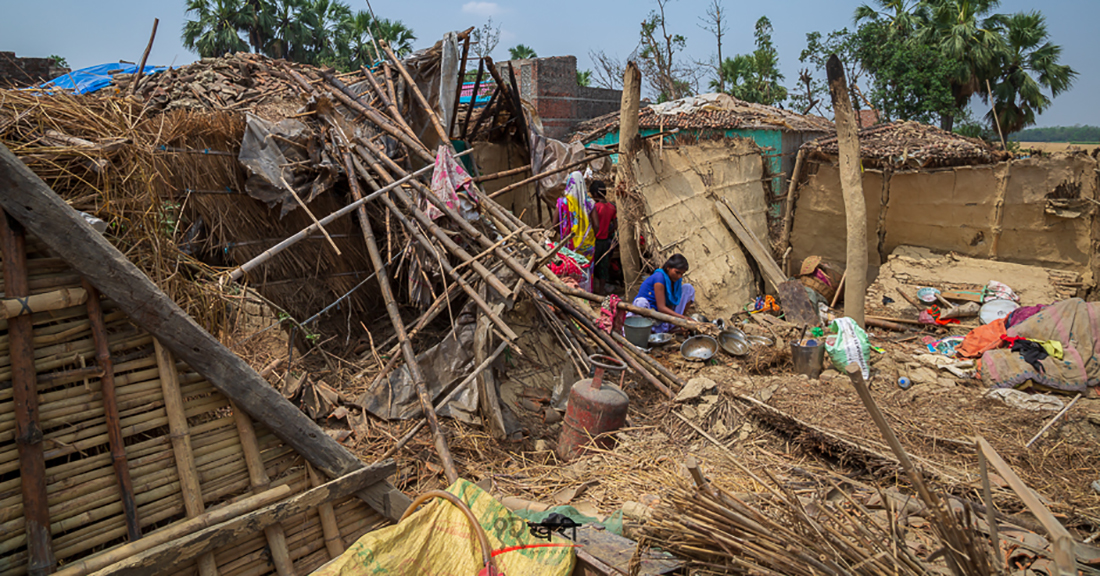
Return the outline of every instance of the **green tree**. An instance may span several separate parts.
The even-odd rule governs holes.
[[[267,7],[271,14],[272,20],[272,28],[269,40],[265,47],[265,53],[272,58],[284,58],[296,61],[308,61],[308,54],[312,38],[311,29],[315,27],[317,19],[306,0],[269,0]]]
[[[962,74],[963,65],[956,60],[944,56],[939,48],[914,41],[912,29],[895,21],[876,20],[862,24],[857,33],[857,55],[869,76],[870,102],[884,120],[902,119],[932,123],[946,115],[953,116],[960,112],[949,80]]]
[[[739,55],[723,60],[719,69],[719,78],[710,82],[711,89],[720,90],[725,85],[727,93],[741,100],[773,106],[787,99],[787,90],[779,82],[785,78],[779,71],[778,53],[772,41],[773,29],[769,19],[765,15],[756,22],[754,34],[757,48],[753,53]]]
[[[351,9],[345,4],[336,0],[311,0],[309,4],[309,10],[312,14],[312,26],[310,32],[310,62],[319,65],[331,65],[342,68],[346,67],[346,62],[341,61],[339,50],[342,39],[343,24],[352,16]]]
[[[578,85],[584,87],[589,87],[591,83],[592,70],[586,70],[582,71],[576,71],[576,80]]]
[[[942,55],[960,64],[954,75],[948,78],[956,106],[956,114],[964,109],[974,94],[985,92],[983,80],[995,77],[1004,49],[1004,38],[996,31],[993,11],[999,4],[999,0],[925,0],[929,18],[916,30],[915,41],[940,50]],[[941,115],[941,128],[951,130],[955,113]]]
[[[345,60],[350,67],[369,66],[384,58],[377,53],[374,40],[387,42],[397,56],[403,57],[412,52],[412,42],[416,40],[414,33],[401,22],[387,19],[374,19],[368,11],[359,11],[345,20],[341,28],[342,32],[341,43],[343,47]]]
[[[531,48],[523,44],[519,44],[509,49],[510,60],[521,60],[538,58],[537,53]]]
[[[184,47],[197,52],[202,57],[213,57],[239,51],[248,51],[248,44],[239,36],[238,31],[247,27],[249,23],[248,14],[239,0],[187,0],[185,13],[191,18],[184,23],[181,38]]]
[[[992,83],[992,108],[987,118],[991,123],[999,121],[1002,129],[1005,133],[1015,132],[1036,122],[1036,116],[1049,107],[1052,99],[1071,87],[1078,73],[1069,66],[1059,63],[1062,48],[1051,43],[1044,18],[1040,13],[1032,11],[1008,15],[996,15],[991,20],[991,24],[1004,40],[1004,50],[998,57],[997,66],[998,72]],[[1049,90],[1050,96],[1045,95],[1043,89]]]
[[[61,56],[55,54],[51,54],[48,58],[53,61],[55,66],[59,68],[68,68],[69,66],[67,59]]]

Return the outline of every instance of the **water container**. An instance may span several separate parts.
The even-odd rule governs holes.
[[[632,344],[643,349],[648,347],[648,340],[651,333],[651,329],[655,322],[654,320],[641,316],[630,316],[625,319],[624,324],[624,334],[626,339]]]
[[[825,348],[818,340],[809,339],[804,346],[797,341],[791,341],[790,344],[794,371],[799,374],[804,374],[811,378],[817,378],[822,372]]]

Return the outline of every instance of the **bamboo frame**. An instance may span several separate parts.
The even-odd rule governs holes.
[[[325,502],[318,507],[318,513],[321,520],[322,531],[326,549],[331,559],[335,559],[342,554],[346,547],[341,537],[333,506],[331,502]],[[315,488],[323,484],[323,483],[312,467],[307,462],[306,466],[307,472],[310,479],[311,486]]]
[[[39,576],[51,573],[56,563],[50,529],[50,520],[45,479],[45,461],[39,415],[34,356],[32,319],[25,314],[8,320],[9,342],[8,352],[12,363],[11,375],[14,406],[17,422],[16,440],[19,459],[18,464],[26,523],[24,528],[29,552],[28,573],[32,576]],[[2,266],[5,285],[5,296],[9,298],[23,298],[28,296],[26,244],[22,226],[0,209],[0,248],[3,254]]]
[[[265,469],[254,427],[250,416],[231,403],[232,412],[244,458],[248,470],[251,487],[254,493],[262,493],[271,484]],[[286,536],[282,524],[277,523],[265,528],[264,532],[271,551],[272,562],[279,576],[294,576],[294,568],[287,549]]]

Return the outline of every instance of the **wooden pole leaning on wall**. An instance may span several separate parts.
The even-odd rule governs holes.
[[[377,275],[377,281],[389,316],[401,346],[406,365],[432,432],[438,457],[441,461],[449,484],[454,483],[458,478],[446,439],[431,402],[431,397],[428,391],[427,384],[420,367],[391,287],[389,275],[377,245],[366,208],[361,205],[358,212],[359,221],[373,266]],[[345,148],[343,161],[353,197],[357,200],[361,198],[362,194],[350,152]]]
[[[842,63],[834,53],[829,59],[826,66],[830,91],[834,107],[839,154],[839,168],[842,192],[844,199],[847,230],[846,270],[848,276],[844,294],[845,316],[854,319],[862,328],[864,325],[868,259],[867,248],[867,225],[866,204],[863,194],[859,144],[858,139],[858,126],[852,106]]]
[[[616,187],[616,196],[620,189],[627,192],[628,196],[616,198],[620,223],[620,238],[625,239],[619,244],[622,248],[622,265],[628,300],[630,300],[630,291],[641,281],[642,260],[637,237],[638,224],[633,210],[627,204],[635,201],[629,195],[637,183],[633,170],[633,159],[639,145],[637,141],[639,121],[641,83],[642,76],[640,71],[634,62],[628,62],[624,71],[623,89],[620,110],[620,125],[618,149],[619,157]]]
[[[790,237],[793,225],[795,195],[798,182],[800,177],[805,155],[805,151],[800,148],[796,155],[796,159],[791,178],[788,184],[788,188],[784,210],[784,221],[779,249],[784,252],[790,244]],[[790,275],[790,272],[784,264],[783,272]]]
[[[36,371],[34,364],[33,325],[31,314],[22,314],[8,320],[8,343],[12,374],[11,378],[16,422],[16,440],[19,457],[19,466],[29,564],[27,569],[29,576],[40,576],[52,573],[56,565],[51,537],[43,447],[43,433],[40,429]],[[27,298],[29,294],[25,235],[21,224],[0,210],[0,249],[3,255],[4,297],[9,298]]]
[[[175,360],[171,352],[162,346],[158,340],[154,338],[154,348],[160,379],[165,408],[169,425],[170,437],[186,516],[191,519],[202,515],[205,510],[201,487],[191,444],[191,438]],[[209,553],[200,556],[197,561],[200,576],[216,576],[218,572],[213,554]]]
[[[255,430],[251,417],[231,401],[230,406],[238,433],[253,494],[258,495],[268,490],[270,486],[270,479],[266,471]],[[294,576],[295,573],[286,540],[285,531],[280,523],[276,523],[264,528],[265,536],[268,542],[272,561],[279,576]]]
[[[139,540],[142,535],[126,454],[115,390],[114,370],[99,292],[85,279],[82,285],[87,294],[86,306],[93,340],[95,346],[97,363],[102,372],[100,379],[102,399],[107,427],[109,443],[113,467],[119,486],[122,505],[125,516],[128,536],[130,541]]]

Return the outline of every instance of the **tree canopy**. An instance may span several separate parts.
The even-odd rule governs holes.
[[[227,53],[250,50],[275,58],[284,58],[298,62],[330,66],[345,70],[370,65],[379,60],[378,41],[386,41],[399,57],[409,54],[416,37],[412,30],[399,21],[375,17],[368,11],[353,12],[349,6],[339,0],[187,0],[186,11],[188,18],[182,29],[183,45],[203,57],[220,56]]]
[[[719,66],[718,77],[710,82],[710,89],[724,91],[741,100],[768,105],[778,105],[787,99],[787,90],[779,83],[785,78],[779,71],[778,53],[772,41],[773,28],[767,16],[763,16],[756,22],[754,34],[757,49],[752,53],[739,55],[723,60]]]

